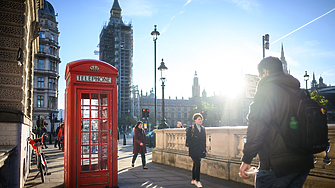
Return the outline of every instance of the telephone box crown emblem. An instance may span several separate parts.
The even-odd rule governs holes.
[[[94,64],[95,65],[91,65],[90,68],[91,71],[99,71],[99,67],[98,66]]]

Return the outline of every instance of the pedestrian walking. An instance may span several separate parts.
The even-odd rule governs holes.
[[[183,124],[179,121],[178,120],[176,127],[179,128],[185,128],[181,125]]]
[[[62,123],[58,133],[57,138],[60,142],[61,147],[59,147],[59,151],[60,150],[64,151],[64,123]]]
[[[41,127],[41,134],[42,136],[44,132],[45,134],[46,135],[47,135],[47,130],[43,124]],[[46,144],[46,138],[47,136],[44,136],[43,139],[43,143],[42,143],[46,149],[48,148]]]
[[[59,124],[56,130],[56,138],[55,142],[54,147],[57,148],[57,144],[58,144],[58,148],[60,148],[60,142],[57,138],[59,131],[61,127],[61,124]]]
[[[193,119],[195,123],[195,124],[190,127],[189,126],[186,130],[186,146],[189,147],[189,155],[192,159],[193,161],[192,176],[191,184],[195,184],[198,187],[202,187],[202,185],[200,181],[200,176],[201,158],[207,157],[206,156],[206,131],[204,126],[202,126],[203,117],[200,113],[196,113],[193,115]]]
[[[255,179],[255,188],[270,188],[274,187],[287,188],[297,188],[302,187],[309,173],[310,169],[314,168],[313,154],[303,154],[287,148],[283,139],[277,131],[275,125],[279,129],[284,122],[288,122],[288,113],[290,109],[290,94],[283,89],[279,84],[290,90],[298,90],[300,87],[300,83],[297,79],[290,75],[286,75],[283,71],[282,63],[277,57],[267,57],[260,61],[258,68],[259,76],[261,79],[258,84],[253,103],[249,107],[247,135],[247,139],[243,151],[242,163],[240,169],[240,176],[245,179],[250,178],[244,172],[249,169],[253,158],[258,154],[260,161],[259,169]]]
[[[143,122],[139,120],[133,129],[134,133],[133,151],[134,156],[133,154],[132,162],[131,166],[134,167],[134,164],[138,154],[140,153],[141,154],[142,162],[143,169],[148,169],[146,166],[146,161],[145,157],[146,149],[146,142],[147,140],[145,132],[142,128]]]

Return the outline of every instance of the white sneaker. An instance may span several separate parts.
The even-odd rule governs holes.
[[[197,181],[193,180],[192,179],[191,184],[195,184],[194,185],[197,183],[195,182]]]
[[[202,185],[200,181],[198,181],[194,184],[199,188],[200,187],[202,187]]]

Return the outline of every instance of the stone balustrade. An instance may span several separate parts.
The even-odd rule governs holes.
[[[201,173],[220,178],[239,182],[251,185],[254,185],[254,177],[246,180],[239,177],[238,173],[241,162],[242,152],[246,138],[247,126],[236,126],[232,127],[206,127],[206,137],[207,157],[201,160]],[[155,130],[156,138],[156,147],[152,151],[152,161],[155,162],[190,170],[192,169],[192,161],[188,154],[188,149],[185,145],[186,139],[185,128],[177,128],[173,129],[165,129]],[[310,174],[304,185],[304,188],[318,187],[333,187],[335,183],[335,165],[332,164],[332,160],[335,160],[335,150],[330,148],[335,145],[335,124],[329,125],[329,132],[330,146],[328,152],[324,151],[315,155],[315,168],[311,170]],[[258,157],[255,157],[251,166],[258,166]]]

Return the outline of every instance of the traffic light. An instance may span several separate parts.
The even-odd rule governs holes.
[[[142,118],[146,118],[146,109],[144,108],[142,108]]]
[[[51,123],[52,121],[53,117],[52,119],[52,114],[53,113],[49,112],[49,119]]]
[[[149,109],[146,109],[146,118],[149,118]]]
[[[207,119],[207,111],[203,111],[203,118],[206,119]]]

